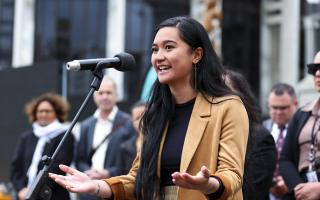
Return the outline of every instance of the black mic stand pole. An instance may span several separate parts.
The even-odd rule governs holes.
[[[48,173],[50,170],[60,149],[67,137],[71,132],[73,128],[78,120],[80,114],[92,96],[94,92],[94,91],[98,91],[99,88],[103,77],[103,71],[102,73],[103,67],[103,63],[98,63],[94,71],[93,72],[94,78],[91,84],[91,88],[88,94],[75,116],[72,122],[59,144],[52,156],[52,157],[45,156],[41,157],[44,164],[43,170],[42,168],[37,175],[35,180],[28,190],[28,192],[26,196],[26,200],[50,200],[52,195],[52,190],[46,183],[49,177],[48,178]]]

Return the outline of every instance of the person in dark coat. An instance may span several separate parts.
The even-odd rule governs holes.
[[[120,174],[127,174],[129,171],[132,165],[133,161],[136,156],[137,148],[140,148],[141,142],[139,135],[140,131],[140,121],[143,114],[145,110],[146,104],[147,103],[142,102],[138,102],[133,105],[133,106],[131,110],[131,115],[133,123],[129,125],[128,129],[132,130],[133,134],[134,133],[132,137],[126,141],[122,143],[120,147],[120,151],[119,155],[117,159],[117,166],[121,167],[120,171]]]
[[[304,200],[316,200],[320,199],[320,182],[319,184],[320,176],[320,145],[318,141],[320,141],[319,127],[320,119],[320,100],[317,98],[298,109],[289,124],[288,131],[282,150],[280,158],[280,172],[288,186],[289,193],[292,197],[289,199]],[[320,93],[320,50],[316,55],[313,63],[308,65],[308,73],[313,76],[315,89]]]
[[[41,162],[41,158],[45,155],[51,157],[59,144],[67,129],[62,123],[67,120],[67,113],[69,109],[69,104],[59,95],[52,93],[46,93],[26,104],[26,112],[30,121],[32,124],[32,129],[22,133],[18,141],[10,166],[10,179],[17,195],[17,199],[21,200],[25,199],[28,190],[34,182],[38,172],[44,167],[43,162]],[[74,144],[74,138],[73,134],[69,134],[63,144],[55,159],[55,161],[49,172],[64,174],[58,167],[58,164],[63,163],[69,166],[73,158]],[[66,200],[70,199],[68,190],[60,186],[50,179],[46,183],[52,191],[51,200]]]
[[[277,156],[276,152],[275,143],[272,136],[267,129],[262,126],[262,122],[260,114],[261,113],[253,95],[249,84],[243,75],[235,71],[230,70],[226,70],[225,79],[226,83],[233,91],[238,93],[245,105],[249,119],[249,128],[250,132],[248,140],[245,162],[244,179],[243,189],[242,187],[244,200],[254,200],[259,199],[264,200],[269,199],[269,191],[272,181],[273,172],[275,168]]]

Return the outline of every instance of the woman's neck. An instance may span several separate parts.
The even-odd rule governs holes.
[[[184,87],[176,88],[170,87],[171,92],[174,97],[177,104],[181,104],[187,102],[196,97],[197,93],[196,89],[195,91],[191,86],[189,87]]]

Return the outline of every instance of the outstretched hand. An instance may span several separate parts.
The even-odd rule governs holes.
[[[219,182],[217,179],[210,177],[210,172],[207,167],[203,166],[202,166],[200,171],[194,176],[187,173],[175,172],[172,175],[172,179],[173,183],[181,187],[187,188],[190,189],[198,190],[205,194],[209,194],[214,192],[218,190],[219,186]]]
[[[52,173],[49,173],[49,177],[55,181],[57,183],[68,190],[69,191],[75,193],[85,193],[98,196],[107,198],[111,196],[111,191],[107,184],[104,181],[100,180],[91,180],[86,174],[75,169],[67,166],[65,165],[59,165],[60,169],[68,175],[65,176]]]

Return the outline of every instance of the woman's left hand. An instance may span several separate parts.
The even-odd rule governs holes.
[[[205,194],[209,194],[215,192],[219,187],[219,182],[216,178],[210,177],[210,172],[207,167],[203,166],[202,166],[200,171],[194,176],[187,173],[175,172],[172,175],[172,182],[178,186],[190,189],[198,190],[204,193]]]

